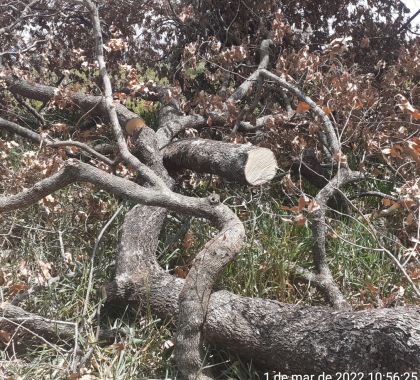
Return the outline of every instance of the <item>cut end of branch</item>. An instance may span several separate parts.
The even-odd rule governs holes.
[[[275,175],[278,168],[277,164],[276,159],[273,152],[269,149],[265,148],[256,148],[258,149],[253,149],[249,152],[247,161],[245,167],[244,173],[247,181],[250,185],[260,185],[267,182],[271,181]]]

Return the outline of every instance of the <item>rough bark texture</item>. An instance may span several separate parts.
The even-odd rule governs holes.
[[[271,180],[274,176],[276,172],[277,166],[276,160],[271,150],[250,145],[233,144],[217,141],[198,139],[191,140],[181,140],[170,144],[164,149],[165,161],[164,159],[165,166],[171,170],[186,168],[199,172],[211,173],[219,175],[225,178],[238,183],[253,185],[257,185],[265,183]]]
[[[306,374],[331,373],[347,371],[365,372],[374,371],[405,371],[420,369],[420,309],[413,308],[378,309],[352,312],[336,311],[323,307],[305,307],[282,304],[273,301],[240,297],[224,291],[213,294],[209,308],[205,328],[205,336],[208,341],[220,345],[226,345],[226,349],[231,350],[259,365],[264,369],[272,369],[290,374]]]
[[[415,307],[409,308],[379,309],[360,311],[335,311],[327,307],[310,307],[284,304],[274,301],[239,296],[226,291],[218,291],[211,295],[203,331],[205,340],[255,363],[263,370],[273,370],[291,374],[313,374],[322,372],[331,373],[338,371],[407,371],[420,369],[420,309]],[[184,281],[169,275],[159,268],[149,278],[143,277],[144,282],[132,283],[113,282],[107,289],[108,298],[122,297],[135,303],[141,302],[143,307],[148,307],[157,315],[163,318],[172,318],[177,315],[178,307],[177,301]]]
[[[204,339],[223,349],[234,352],[247,360],[251,360],[264,370],[274,370],[292,374],[302,373],[315,374],[323,371],[333,374],[337,371],[405,371],[417,369],[420,364],[420,312],[418,308],[379,309],[356,312],[337,311],[324,307],[304,307],[284,304],[274,301],[241,297],[226,291],[220,291],[211,294],[203,328]],[[108,300],[116,302],[128,302],[149,310],[162,318],[175,318],[178,314],[178,300],[184,286],[184,281],[165,272],[156,261],[155,252],[158,237],[165,213],[162,209],[140,206],[130,211],[123,226],[123,233],[118,258],[127,257],[127,265],[119,260],[116,280],[107,287]]]
[[[46,102],[60,96],[60,93],[56,87],[29,83],[25,81],[10,77],[6,77],[5,80],[11,92],[28,98]],[[65,92],[65,98],[69,100],[69,106],[75,106],[86,113],[89,112],[89,116],[103,116],[107,114],[107,112],[104,98],[101,96],[90,95],[79,92]],[[138,117],[138,115],[117,102],[115,106],[120,122],[123,126],[129,120]]]
[[[313,212],[311,226],[313,237],[313,247],[312,251],[316,272],[317,280],[319,285],[318,287],[322,292],[326,300],[335,308],[340,309],[340,308],[349,309],[350,307],[333,278],[327,262],[326,239],[327,228],[325,215],[328,201],[343,187],[348,184],[360,181],[365,178],[362,173],[343,168],[339,169],[335,177],[324,187],[320,191],[315,198],[319,208]]]

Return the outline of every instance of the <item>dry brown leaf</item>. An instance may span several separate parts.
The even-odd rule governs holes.
[[[28,289],[30,287],[27,285],[22,283],[18,283],[18,284],[13,285],[9,288],[9,292],[10,296],[14,296],[19,293]]]
[[[11,334],[8,332],[4,330],[0,330],[0,341],[1,341],[5,344],[6,344],[10,341],[11,337]]]
[[[302,214],[298,214],[294,219],[294,223],[299,226],[304,226],[306,221],[306,219]]]
[[[394,98],[398,101],[397,105],[403,112],[412,113],[417,112],[417,111],[411,104],[408,100],[407,98],[400,94],[397,94]]]
[[[188,249],[192,247],[194,242],[194,238],[192,232],[190,231],[188,231],[185,235],[183,239],[182,246],[186,249]]]
[[[301,101],[300,101],[297,106],[296,111],[298,113],[303,113],[307,111],[311,108],[309,104],[305,102]]]
[[[392,200],[388,198],[384,198],[382,201],[383,205],[387,207],[392,205],[395,202],[393,201]]]
[[[184,279],[187,277],[188,273],[189,272],[188,267],[184,266],[176,266],[174,270],[176,277]]]
[[[307,206],[308,206],[308,212],[311,213],[312,213],[320,209],[320,206],[318,202],[314,199],[310,201]]]
[[[416,110],[413,112],[411,112],[411,115],[414,119],[419,120],[420,120],[420,111]]]

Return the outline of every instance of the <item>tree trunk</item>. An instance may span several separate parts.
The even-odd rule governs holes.
[[[203,328],[204,339],[222,349],[236,353],[246,360],[251,360],[264,370],[274,370],[290,374],[334,373],[338,371],[408,371],[420,368],[420,308],[377,309],[355,312],[334,310],[327,307],[310,307],[282,304],[275,301],[243,297],[222,290],[211,295]],[[184,280],[171,276],[160,267],[155,256],[158,239],[166,213],[164,209],[146,206],[137,206],[127,214],[123,227],[120,248],[118,254],[116,279],[106,287],[109,302],[125,305],[130,303],[152,312],[162,318],[173,318],[178,316],[179,297],[184,285]],[[178,145],[191,146],[187,140]],[[209,157],[210,148],[203,157]]]
[[[274,370],[289,374],[318,373],[334,373],[338,371],[408,371],[420,368],[420,309],[413,307],[402,307],[391,309],[378,309],[359,311],[335,311],[327,307],[309,307],[284,304],[274,301],[238,296],[226,291],[219,291],[212,294],[204,327],[204,339],[220,348],[237,354],[246,360],[251,360],[264,370]],[[171,318],[177,315],[178,297],[184,281],[165,274],[161,269],[159,277],[156,273],[143,283],[130,283],[130,292],[120,292],[128,284],[114,283],[107,288],[109,297],[115,296],[117,288],[120,294],[129,297],[130,301],[141,300],[143,308],[150,307],[153,313],[163,318]]]

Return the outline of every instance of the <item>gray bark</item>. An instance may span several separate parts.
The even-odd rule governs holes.
[[[211,173],[219,175],[227,179],[241,184],[256,185],[262,184],[270,181],[276,173],[277,165],[275,157],[272,151],[268,149],[249,145],[225,143],[226,142],[200,139],[189,139],[187,140],[180,140],[170,144],[164,149],[164,164],[170,170],[175,170],[185,168],[204,173]]]
[[[289,374],[314,374],[324,372],[333,374],[338,371],[408,371],[420,368],[420,309],[415,307],[358,311],[336,310],[326,307],[295,306],[264,299],[242,297],[223,290],[211,294],[203,329],[203,337],[206,342],[239,355],[245,360],[251,360],[265,371],[274,370]],[[178,314],[178,303],[185,281],[170,275],[163,270],[156,261],[155,252],[165,213],[164,209],[139,206],[128,213],[124,223],[120,249],[118,257],[126,257],[126,260],[118,260],[117,277],[106,289],[109,303],[129,304],[151,311],[160,318],[175,318]]]

